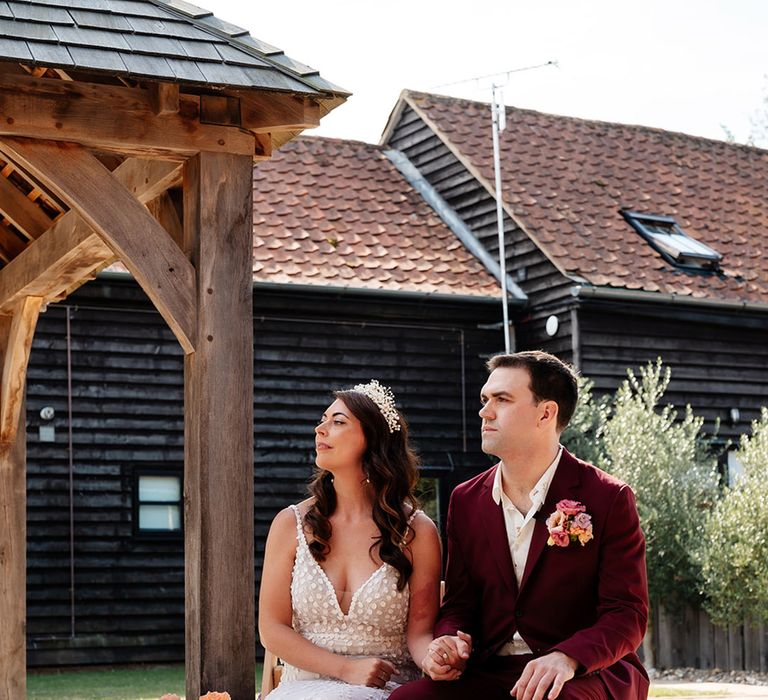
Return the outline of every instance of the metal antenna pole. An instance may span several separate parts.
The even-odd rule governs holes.
[[[499,253],[499,260],[502,294],[503,326],[505,351],[508,355],[511,351],[511,338],[509,320],[507,285],[505,240],[504,229],[504,216],[502,200],[499,134],[506,126],[506,113],[500,86],[492,84],[492,126],[496,205]]]
[[[492,126],[496,205],[499,252],[499,259],[502,293],[503,324],[505,351],[508,355],[512,350],[507,291],[506,258],[504,227],[504,213],[503,208],[500,158],[499,135],[506,127],[506,108],[503,101],[501,88],[507,84],[512,73],[527,71],[549,66],[559,67],[557,61],[549,61],[545,63],[514,69],[501,73],[490,74],[469,79],[444,84],[436,87],[446,87],[469,82],[478,82],[483,79],[503,75],[505,79],[503,84],[492,83]]]

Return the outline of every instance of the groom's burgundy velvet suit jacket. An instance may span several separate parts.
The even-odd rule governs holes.
[[[458,629],[473,634],[473,653],[469,664],[482,664],[518,631],[537,657],[557,649],[580,662],[577,675],[599,673],[613,700],[636,700],[647,696],[648,678],[635,652],[641,643],[646,627],[648,608],[644,542],[632,491],[623,483],[564,450],[544,504],[537,514],[527,562],[520,586],[516,582],[501,507],[494,502],[491,494],[496,466],[455,488],[451,499],[447,521],[448,553],[445,596],[434,635],[455,634]],[[562,498],[580,501],[592,517],[594,538],[584,546],[574,542],[566,547],[547,546],[548,533],[545,521]]]

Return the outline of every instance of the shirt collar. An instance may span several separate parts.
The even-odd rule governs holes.
[[[537,482],[529,494],[532,504],[532,510],[535,511],[541,506],[546,498],[550,485],[555,473],[563,452],[563,446],[560,445],[556,456]],[[501,462],[496,469],[491,495],[494,501],[497,505],[501,502],[503,492],[502,485],[502,477]]]

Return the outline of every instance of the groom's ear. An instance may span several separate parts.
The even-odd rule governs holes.
[[[557,420],[559,409],[557,402],[553,400],[544,400],[539,403],[539,426],[543,427],[550,424],[557,425]]]

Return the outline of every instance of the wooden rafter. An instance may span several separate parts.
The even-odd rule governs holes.
[[[18,238],[9,229],[8,234],[18,241],[18,247],[11,250],[10,263],[0,271],[0,314],[12,314],[20,299],[30,295],[42,297],[46,303],[58,300],[93,277],[102,267],[114,261],[116,256],[99,235],[79,217],[76,211],[70,211],[59,219],[43,236],[25,250]],[[128,159],[112,173],[138,200],[150,207],[166,196],[164,191],[180,182],[182,166],[176,163]],[[0,234],[0,257],[3,253],[2,245],[7,236]],[[178,230],[171,230],[174,240],[181,239]],[[167,220],[156,216],[163,226]]]
[[[5,177],[0,177],[0,210],[13,225],[28,238],[35,239],[50,227],[52,221],[39,207]]]
[[[14,232],[8,225],[0,222],[0,259],[7,263],[21,253],[25,248],[25,244]]]
[[[44,206],[49,210],[58,214],[64,212],[65,208],[48,193],[44,192],[24,171],[19,169],[12,163],[0,160],[4,164],[0,173],[3,177],[11,179],[17,178],[25,183],[29,190],[27,198],[34,202],[41,200]]]
[[[196,287],[194,268],[168,234],[134,195],[139,187],[145,188],[145,176],[139,175],[125,186],[115,174],[126,167],[126,162],[112,173],[84,148],[71,144],[60,144],[22,139],[3,139],[0,143],[0,151],[26,169],[63,199],[101,238],[130,271],[171,327],[185,352],[193,352],[195,347],[194,326],[196,304],[194,296]],[[161,181],[157,186],[148,190],[147,200],[156,198],[169,184]],[[69,251],[72,245],[85,245],[86,241],[78,238],[71,241],[65,252]],[[141,171],[141,166],[132,161],[127,165]]]
[[[184,95],[177,112],[168,112],[160,105],[161,113],[156,113],[157,106],[149,90],[24,76],[1,75],[0,80],[0,136],[18,136],[46,140],[69,141],[106,151],[114,151],[127,155],[162,158],[185,158],[200,152],[224,152],[264,158],[271,154],[271,141],[268,136],[255,134],[236,126],[201,124],[199,97]]]

